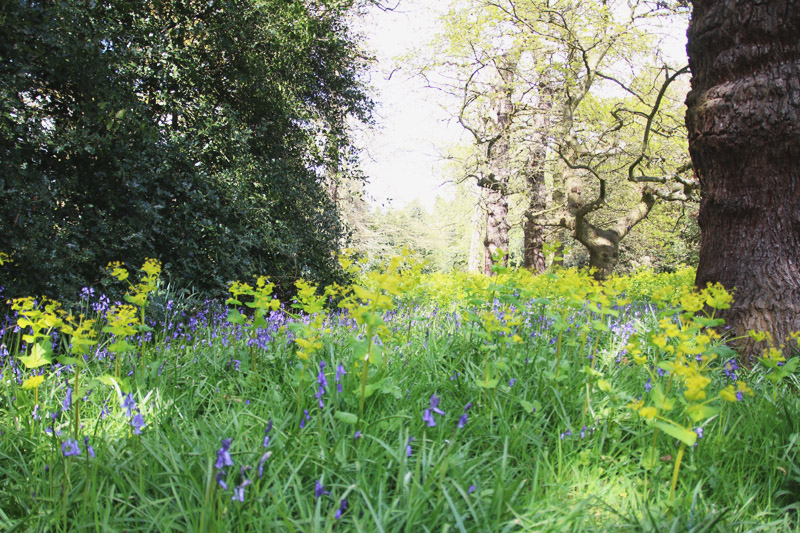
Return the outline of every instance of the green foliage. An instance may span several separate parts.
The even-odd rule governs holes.
[[[260,277],[253,287],[234,282],[229,302],[239,314],[226,321],[225,306],[212,304],[183,323],[170,316],[152,331],[163,365],[160,371],[129,382],[108,375],[111,367],[120,364],[124,373],[142,365],[136,348],[149,341],[135,328],[136,308],[80,317],[65,314],[55,302],[13,301],[17,314],[2,333],[0,403],[0,528],[68,531],[83,525],[106,530],[396,530],[534,530],[554,531],[663,530],[749,531],[797,529],[800,517],[796,496],[800,404],[790,375],[773,382],[762,369],[736,369],[734,353],[711,329],[723,325],[713,312],[730,304],[730,295],[717,286],[694,292],[679,274],[651,274],[636,281],[622,277],[599,284],[583,271],[562,270],[536,277],[501,267],[487,285],[471,284],[468,298],[454,303],[455,313],[413,298],[426,281],[415,258],[406,254],[379,269],[363,272],[357,285],[322,290],[300,281],[290,321],[271,297],[272,285]],[[313,387],[298,388],[298,358],[317,372]],[[301,354],[296,349],[304,325],[318,335],[319,344]],[[242,357],[256,341],[266,364],[253,367]],[[47,348],[62,364],[33,351],[41,339],[58,338]],[[327,296],[341,292],[347,313],[336,312]],[[111,340],[133,346],[133,353],[106,351]],[[622,292],[650,293],[648,302],[628,302]],[[344,270],[355,270],[356,264],[347,256],[341,258]],[[777,364],[781,354],[769,351],[764,357]]]
[[[362,65],[345,21],[350,2],[324,2],[312,5],[301,0],[152,2],[127,0],[119,1],[4,2],[0,30],[0,231],[4,236],[4,252],[11,253],[15,261],[4,267],[3,283],[11,295],[46,293],[59,298],[74,298],[81,286],[96,285],[104,278],[99,266],[118,259],[129,266],[140,265],[146,256],[159,257],[174,283],[220,294],[228,282],[258,273],[270,273],[284,288],[299,275],[329,282],[338,274],[332,255],[344,233],[326,187],[330,180],[345,178],[339,168],[353,157],[345,128],[349,116],[367,120],[370,106],[357,78]]]

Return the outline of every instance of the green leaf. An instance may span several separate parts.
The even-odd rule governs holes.
[[[677,439],[688,446],[693,446],[697,439],[697,434],[691,430],[673,423],[669,423],[661,421],[658,421],[654,424],[665,433]]]
[[[719,413],[720,411],[719,407],[714,407],[707,404],[695,404],[688,407],[686,411],[689,416],[695,423],[703,421]]]
[[[246,321],[245,317],[236,309],[231,309],[226,318],[227,321],[234,324],[244,324]]]
[[[382,365],[384,360],[383,355],[383,347],[373,343],[370,353],[370,363],[376,365]]]
[[[115,353],[122,353],[132,351],[136,348],[135,347],[123,339],[118,340],[109,346],[109,350]]]
[[[353,348],[353,353],[354,359],[359,361],[363,361],[368,351],[369,343],[366,339],[362,340],[351,338],[351,345]]]
[[[83,359],[63,356],[56,359],[61,364],[66,366],[70,365],[74,365],[83,368],[87,367]]]
[[[495,378],[491,379],[490,379],[478,381],[476,383],[477,386],[483,388],[492,389],[496,388],[499,382],[499,379]]]
[[[396,399],[401,399],[402,395],[402,391],[394,382],[389,379],[385,379],[380,389],[382,394],[387,394],[391,395]]]
[[[348,412],[342,411],[337,411],[333,414],[335,419],[347,424],[352,425],[357,424],[358,420],[358,416],[354,414]]]
[[[380,380],[374,383],[367,384],[364,391],[364,398],[368,398],[381,388],[384,380]],[[360,396],[360,390],[356,390],[356,394]]]
[[[675,399],[665,397],[665,396],[659,384],[655,384],[651,390],[651,394],[653,398],[653,405],[658,409],[662,411],[669,411],[674,408],[676,403]]]
[[[725,324],[725,320],[721,318],[714,318],[698,316],[693,316],[693,322],[701,326],[706,327],[715,327],[720,326]]]
[[[24,364],[26,368],[31,369],[46,365],[51,364],[51,360],[48,358],[49,350],[45,349],[41,342],[34,345],[31,351],[31,356],[22,356],[18,358]]]

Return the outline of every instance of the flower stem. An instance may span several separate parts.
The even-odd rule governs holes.
[[[680,467],[686,446],[686,444],[682,442],[678,452],[675,463],[672,480],[670,492],[670,502],[674,502],[674,496],[679,474]]]

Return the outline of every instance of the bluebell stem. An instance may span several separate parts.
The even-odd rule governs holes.
[[[273,426],[273,423],[271,419],[270,419],[267,424],[265,431],[265,436],[263,442],[263,447],[267,447],[270,443],[270,439],[269,434]]]

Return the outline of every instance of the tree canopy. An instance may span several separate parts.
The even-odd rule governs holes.
[[[70,298],[82,286],[100,281],[104,264],[117,259],[137,266],[148,256],[160,258],[173,280],[213,293],[229,281],[259,273],[326,280],[337,274],[331,252],[338,248],[345,233],[329,190],[336,180],[345,179],[355,154],[347,132],[348,119],[369,120],[371,104],[359,77],[364,64],[346,20],[353,1],[256,0],[83,0],[46,2],[28,1],[5,2],[0,10],[0,227],[3,251],[13,254],[4,281],[8,294],[43,294]]]

